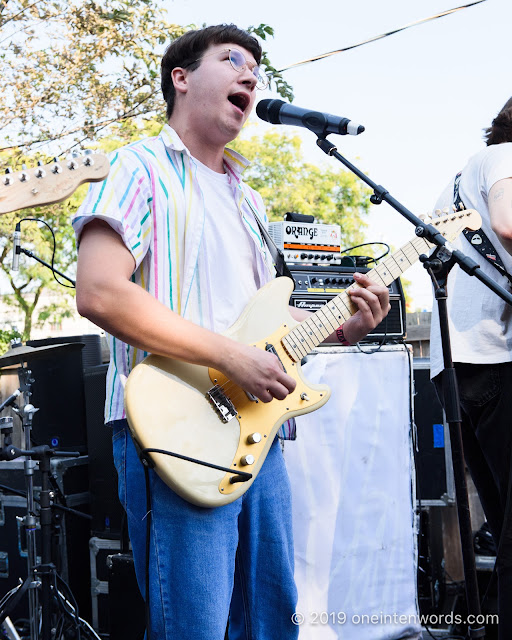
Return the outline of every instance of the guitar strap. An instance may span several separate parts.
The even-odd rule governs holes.
[[[273,260],[278,277],[285,276],[293,280],[294,280],[293,276],[285,261],[283,252],[277,246],[269,234],[261,220],[255,208],[246,196],[245,200],[252,212],[258,225],[260,232],[268,247]]]
[[[482,229],[474,231],[464,228],[463,233],[466,238],[477,251],[502,275],[506,277],[512,286],[512,277],[507,271],[502,260],[491,241]],[[466,208],[460,196],[459,189],[460,181],[462,173],[460,171],[456,176],[454,182],[454,204],[457,209]]]

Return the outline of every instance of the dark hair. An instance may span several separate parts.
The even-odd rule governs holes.
[[[484,138],[486,141],[487,146],[508,142],[512,142],[512,98],[510,98],[492,122],[492,126],[484,130],[485,132]]]
[[[167,104],[167,118],[171,117],[174,107],[174,103],[176,94],[171,74],[173,69],[177,67],[186,67],[193,71],[199,67],[201,55],[212,45],[227,43],[237,44],[252,53],[257,64],[261,62],[262,50],[257,39],[245,31],[240,29],[235,24],[221,24],[197,30],[188,31],[169,45],[163,56],[161,64],[161,87],[164,98]]]

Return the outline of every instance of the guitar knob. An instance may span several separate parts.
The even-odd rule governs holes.
[[[247,454],[240,459],[240,462],[242,466],[248,466],[254,464],[255,460],[254,456],[249,454]]]
[[[260,442],[261,440],[261,434],[258,432],[257,432],[250,434],[247,438],[247,442],[250,444],[255,444]]]

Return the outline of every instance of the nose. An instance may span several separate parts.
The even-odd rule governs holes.
[[[257,81],[256,77],[253,73],[249,68],[249,67],[246,63],[240,75],[240,82],[250,85],[251,91],[256,85]]]

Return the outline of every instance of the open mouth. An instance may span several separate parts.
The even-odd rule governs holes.
[[[249,105],[250,99],[248,95],[244,93],[231,94],[233,95],[228,96],[228,100],[233,104],[243,113]]]

